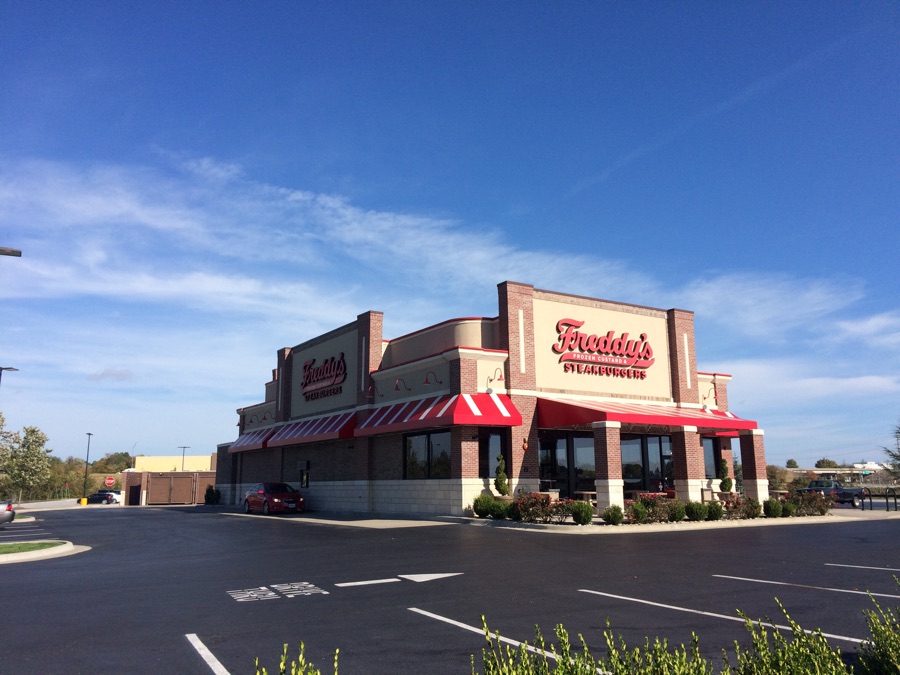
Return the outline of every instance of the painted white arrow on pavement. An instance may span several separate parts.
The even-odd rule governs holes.
[[[403,575],[397,575],[401,578],[413,581],[418,583],[428,581],[460,575],[464,573],[445,573],[441,574],[438,574],[425,574]]]
[[[464,573],[438,573],[436,574],[424,574],[398,575],[399,578],[376,579],[372,580],[340,583],[335,584],[336,587],[348,587],[370,585],[399,582],[402,578],[419,583],[454,576],[461,575]]]

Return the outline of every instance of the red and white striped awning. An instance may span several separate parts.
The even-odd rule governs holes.
[[[265,444],[275,431],[275,427],[268,427],[257,429],[246,432],[238,437],[231,445],[228,452],[231,453],[262,449],[268,446]]]
[[[363,436],[454,425],[493,426],[520,426],[522,422],[521,415],[506,395],[482,393],[484,394],[463,394],[428,397],[405,402],[386,405],[373,409],[357,427],[354,435]]]
[[[343,413],[293,422],[277,428],[276,433],[267,441],[267,447],[276,447],[321,441],[352,438],[356,417],[355,410]]]
[[[646,404],[580,400],[539,398],[537,403],[538,423],[540,428],[557,428],[602,421],[616,421],[627,424],[657,425],[666,426],[694,426],[701,429],[742,430],[757,429],[757,422],[740,418],[727,411]]]

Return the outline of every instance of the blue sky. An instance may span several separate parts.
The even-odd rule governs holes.
[[[261,400],[277,351],[344,324],[368,309],[384,311],[387,338],[457,316],[496,315],[496,283],[509,279],[556,291],[695,312],[700,369],[732,374],[730,407],[764,427],[769,463],[880,460],[900,417],[900,170],[900,5],[895,2],[301,2],[6,2],[0,6],[0,245],[23,250],[22,258],[0,257],[0,365],[20,368],[2,378],[0,405],[12,430],[31,424],[44,429],[56,454],[82,456],[91,431],[91,453],[204,454],[235,437],[236,408]]]

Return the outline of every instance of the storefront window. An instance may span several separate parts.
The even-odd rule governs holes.
[[[671,441],[670,436],[626,436],[621,437],[622,471],[625,491],[661,491],[674,485],[674,470],[672,458]]]
[[[721,453],[718,447],[718,439],[703,437],[702,443],[704,454],[705,475],[707,479],[716,479],[718,476],[718,468],[721,462]]]
[[[593,434],[581,432],[563,432],[547,430],[540,432],[539,467],[540,487],[541,491],[558,490],[562,498],[574,498],[576,491],[594,491],[596,472],[594,458]]]
[[[506,465],[506,472],[509,477],[510,473],[510,465],[508,455],[506,451],[506,434],[495,430],[486,429],[482,429],[479,435],[479,478],[495,478],[498,461],[498,457],[502,452]]]
[[[451,436],[449,431],[411,435],[405,437],[405,459],[404,474],[406,479],[433,479],[450,478],[450,459],[451,453],[450,440]]]

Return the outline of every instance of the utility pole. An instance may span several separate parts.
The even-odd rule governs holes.
[[[182,451],[182,471],[184,471],[185,455],[185,450],[190,448],[190,446],[178,446]]]

